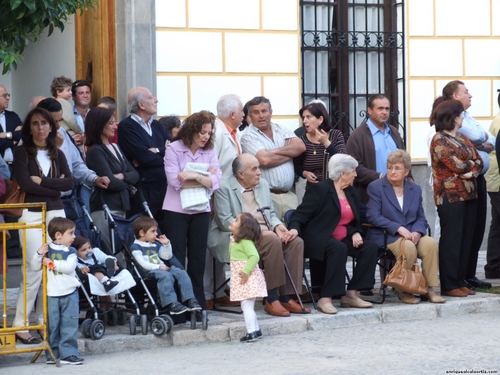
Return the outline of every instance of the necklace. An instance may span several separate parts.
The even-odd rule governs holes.
[[[398,188],[393,187],[396,193],[400,193],[402,191],[404,187],[404,184],[402,187]]]

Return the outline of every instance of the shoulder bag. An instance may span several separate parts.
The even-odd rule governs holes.
[[[400,244],[400,255],[398,260],[390,272],[386,277],[384,281],[384,285],[390,286],[398,290],[406,292],[411,294],[422,295],[427,293],[427,284],[424,276],[421,272],[416,259],[412,269],[407,269],[406,266],[407,266],[404,242],[406,241],[403,237]]]

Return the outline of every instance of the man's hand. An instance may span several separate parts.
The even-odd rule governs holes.
[[[280,225],[275,228],[275,232],[276,234],[281,240],[285,244],[291,241],[297,237],[297,233],[298,234],[296,230],[288,231],[284,225]]]
[[[72,135],[72,137],[73,139],[77,145],[82,145],[84,140],[84,135],[82,134],[76,134]]]
[[[157,153],[157,148],[153,148],[155,147],[151,148],[149,148],[147,149],[155,154]]]
[[[481,150],[486,151],[488,153],[489,153],[494,150],[494,145],[492,143],[488,142],[484,142],[482,145],[482,146]]]
[[[168,266],[164,265],[160,265],[159,268],[159,269],[168,271],[170,268]]]
[[[106,176],[101,176],[103,177],[98,177],[96,178],[94,183],[95,185],[96,186],[103,189],[107,189],[110,182],[109,178]]]

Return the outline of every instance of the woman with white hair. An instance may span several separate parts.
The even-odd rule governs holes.
[[[369,308],[372,304],[361,299],[357,296],[357,291],[361,289],[372,289],[375,281],[374,275],[377,256],[377,246],[374,242],[363,239],[360,217],[360,204],[358,192],[352,185],[358,163],[352,156],[344,154],[334,154],[328,163],[329,178],[311,186],[307,191],[302,202],[292,216],[289,225],[289,231],[296,230],[298,234],[304,241],[304,255],[310,259],[310,266],[312,285],[321,285],[320,298],[318,302],[319,310],[327,314],[335,314],[337,311],[332,303],[332,298],[341,296],[341,307]],[[356,265],[346,291],[345,282],[345,266],[348,255],[356,259]]]

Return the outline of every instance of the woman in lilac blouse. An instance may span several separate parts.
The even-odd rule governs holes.
[[[188,264],[187,271],[192,281],[194,294],[202,307],[206,305],[204,296],[203,281],[207,240],[210,216],[210,205],[201,211],[186,210],[182,208],[181,197],[181,190],[204,186],[212,192],[219,187],[222,175],[214,148],[214,127],[215,117],[211,112],[201,111],[186,118],[184,123],[175,141],[168,145],[164,161],[168,185],[163,205],[166,233],[171,242],[174,254],[185,267],[186,255],[186,248]],[[208,164],[208,175],[183,170],[187,163],[203,163]]]

